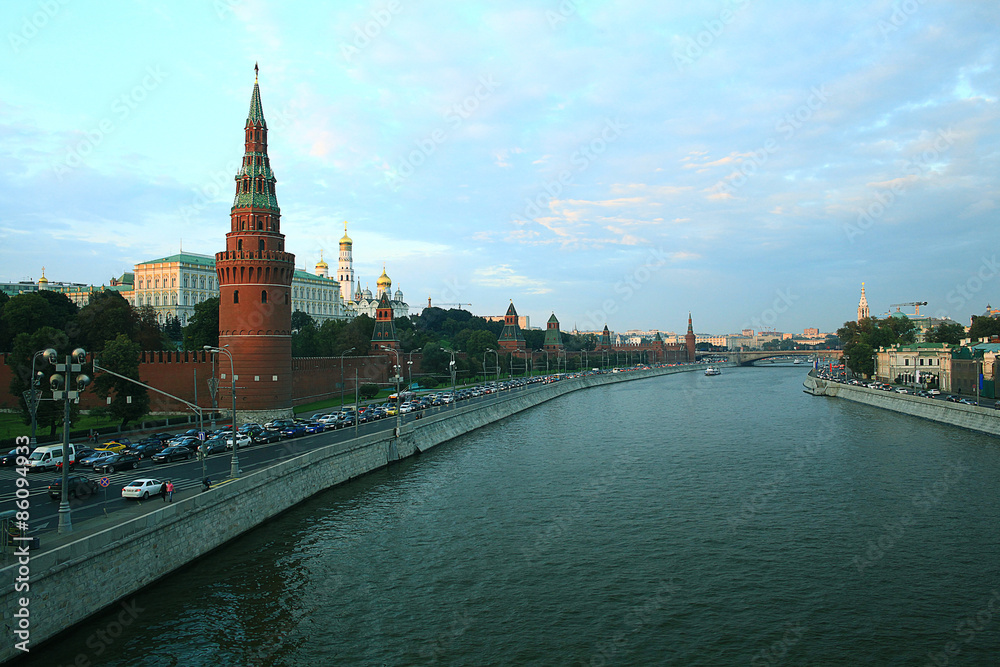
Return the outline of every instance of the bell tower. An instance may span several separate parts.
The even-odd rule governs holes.
[[[261,421],[276,417],[290,417],[292,413],[291,338],[291,285],[294,268],[294,255],[285,252],[284,236],[280,230],[280,213],[275,194],[275,178],[270,166],[267,150],[267,128],[262,109],[255,64],[255,79],[248,117],[245,124],[245,152],[240,170],[235,177],[236,193],[231,212],[231,230],[226,236],[226,250],[216,254],[216,268],[220,291],[220,345],[232,354],[235,372],[237,417],[240,422]],[[218,385],[224,392],[232,383],[226,378]],[[229,370],[225,359],[220,359],[220,374]]]

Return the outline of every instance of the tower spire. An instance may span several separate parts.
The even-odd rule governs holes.
[[[259,71],[258,64],[259,63],[255,62],[255,85],[258,81]]]

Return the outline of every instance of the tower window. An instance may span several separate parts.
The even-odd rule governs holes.
[[[265,242],[262,238],[259,241],[259,250],[263,252],[265,249]]]
[[[234,290],[234,304],[238,304],[239,302],[239,290]]]
[[[238,251],[242,251],[243,247],[243,243],[242,239],[238,239],[237,245],[237,249]]]
[[[267,292],[266,290],[262,290],[261,295],[261,303],[266,304],[267,302]]]

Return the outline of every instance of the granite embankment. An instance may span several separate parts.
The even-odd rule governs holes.
[[[827,396],[840,398],[937,422],[960,427],[1000,437],[1000,410],[949,402],[941,400],[902,394],[835,382],[818,378],[811,372],[804,382],[806,392],[818,396]]]
[[[14,645],[24,638],[14,631],[26,625],[32,647],[128,596],[317,493],[554,398],[579,389],[704,368],[693,365],[576,378],[500,393],[474,405],[461,405],[403,425],[398,434],[391,429],[341,443],[319,447],[307,453],[144,514],[97,531],[87,531],[87,521],[75,527],[82,538],[31,554],[26,581],[30,587],[15,589],[21,565],[16,562],[0,570],[3,593],[4,638],[0,662],[19,655]],[[26,623],[16,615],[23,607],[29,611]]]

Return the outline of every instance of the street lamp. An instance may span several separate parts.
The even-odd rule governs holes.
[[[56,351],[50,348],[42,352],[48,362],[54,364],[57,372],[49,378],[54,400],[64,400],[64,414],[62,456],[62,479],[61,500],[58,511],[59,518],[58,529],[59,534],[67,534],[72,532],[71,510],[69,503],[68,475],[70,464],[69,440],[70,428],[70,402],[79,399],[79,394],[92,380],[82,373],[71,379],[71,373],[80,373],[82,366],[86,359],[86,350],[77,348],[65,358],[65,363],[57,363]],[[69,389],[74,385],[76,389]]]
[[[451,354],[451,359],[449,363],[449,368],[452,381],[452,402],[453,408],[457,407],[456,390],[456,363],[454,355],[456,355],[452,349]]]
[[[408,363],[408,390],[412,391],[412,361],[408,359],[407,365]]]
[[[499,374],[500,370],[499,363],[499,355],[497,351],[491,348],[487,348],[484,352],[484,360],[483,364],[484,374],[484,383],[486,380],[486,354],[490,353],[494,353],[496,360],[496,372],[497,382],[499,382]]]
[[[398,350],[382,345],[378,346],[383,350],[390,351],[396,355],[396,365],[394,366],[395,372],[394,378],[396,389],[396,400],[397,406],[396,415],[397,419],[396,432],[396,436],[398,437],[401,424],[401,412],[400,408],[402,403],[400,394],[399,385],[401,378],[400,374],[399,355]]]
[[[344,367],[343,363],[345,355],[355,350],[355,348],[353,347],[343,352],[340,356],[341,362],[341,411],[343,411],[343,405],[345,389],[344,371]]]
[[[233,447],[230,476],[234,478],[238,477],[241,473],[238,460],[237,424],[235,382],[235,373],[233,356],[227,345],[220,348],[206,345],[202,349],[215,353],[223,353],[230,359],[231,368],[232,419],[233,423],[232,429]]]
[[[47,359],[55,359],[57,354],[55,350],[50,348],[34,353],[32,360],[32,370],[30,382],[30,391],[25,392],[25,397],[31,417],[31,424],[30,445],[33,449],[37,444],[36,434],[37,424],[37,410],[38,404],[41,399],[40,394],[37,390],[41,385],[41,381],[45,374],[40,371],[35,372],[35,363],[38,358],[43,356]]]

